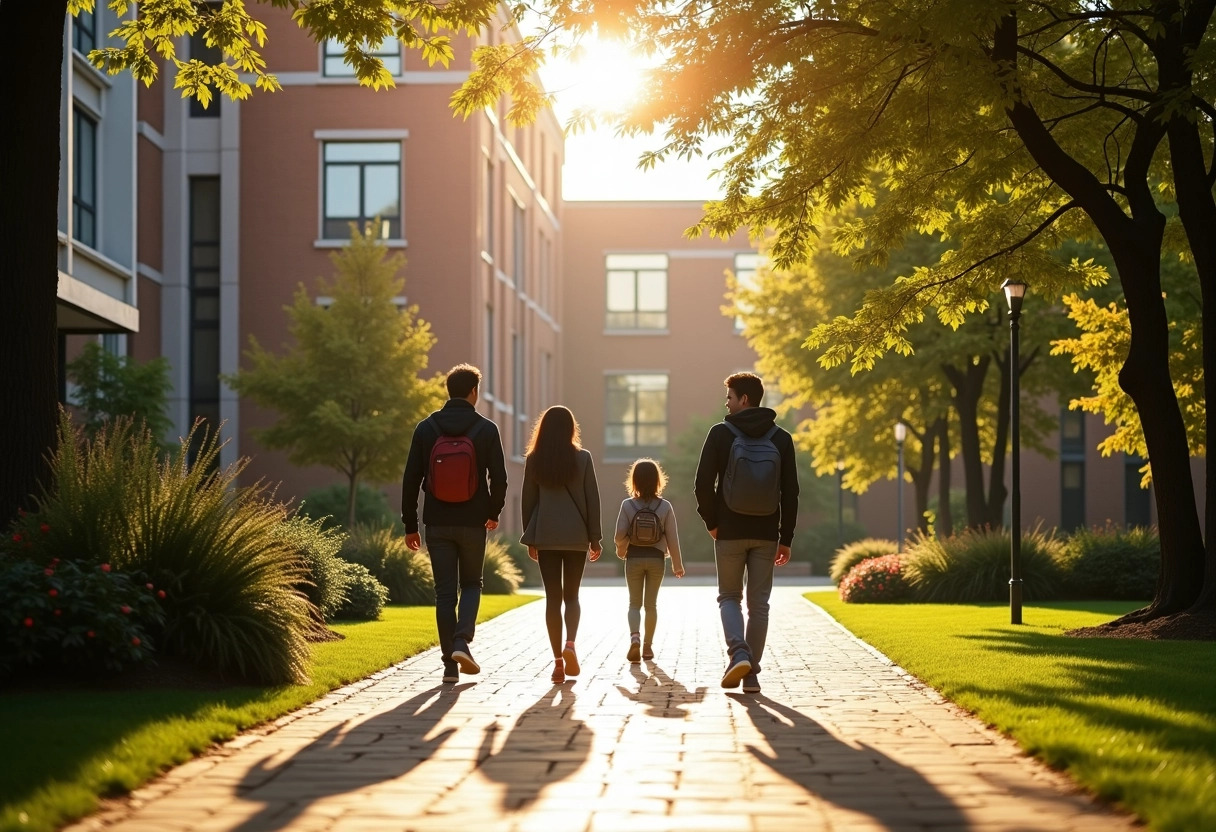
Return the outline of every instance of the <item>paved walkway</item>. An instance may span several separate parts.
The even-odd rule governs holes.
[[[787,587],[776,588],[762,695],[727,693],[718,684],[724,661],[713,588],[667,586],[661,591],[655,661],[632,666],[623,660],[627,644],[624,588],[585,588],[579,645],[584,674],[554,688],[539,602],[513,611],[482,627],[473,647],[484,673],[456,686],[442,686],[436,650],[422,654],[174,770],[118,804],[71,828],[72,832],[103,827],[121,832],[392,832],[419,830],[646,832],[650,830],[1052,830],[1121,830],[1136,824],[1076,793],[1067,780],[1020,754],[1013,745],[909,678]]]

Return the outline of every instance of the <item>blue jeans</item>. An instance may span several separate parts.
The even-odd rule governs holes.
[[[467,647],[473,640],[482,591],[486,540],[485,527],[457,526],[428,526],[425,530],[427,548],[434,577],[436,605],[436,620],[442,655],[445,667],[454,667],[451,657],[453,649]]]
[[[730,659],[745,656],[752,662],[752,673],[759,673],[767,635],[769,616],[769,605],[778,544],[776,540],[738,539],[736,540],[715,540],[715,554],[719,595],[718,600],[724,634]],[[746,575],[747,617],[745,621],[742,608]]]

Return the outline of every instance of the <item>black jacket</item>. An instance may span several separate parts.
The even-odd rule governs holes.
[[[796,525],[799,489],[793,440],[786,430],[779,427],[771,439],[781,455],[781,493],[779,510],[768,516],[753,516],[737,514],[726,507],[721,491],[721,481],[726,469],[734,434],[726,424],[718,423],[711,428],[704,442],[696,474],[694,490],[698,511],[708,531],[717,528],[717,540],[744,539],[777,540],[782,545],[790,545]],[[771,408],[753,407],[728,416],[726,420],[749,436],[762,436],[774,425],[775,413]]]
[[[473,440],[476,456],[480,471],[477,492],[471,500],[463,503],[447,503],[434,499],[427,490],[423,505],[423,522],[429,526],[483,526],[487,520],[498,520],[505,503],[507,480],[503,448],[496,423],[480,415],[472,404],[464,399],[449,399],[442,408],[418,424],[414,432],[403,476],[401,517],[408,534],[418,533],[418,494],[420,487],[426,492],[425,479],[432,448],[439,435],[466,435],[479,421],[484,423]]]

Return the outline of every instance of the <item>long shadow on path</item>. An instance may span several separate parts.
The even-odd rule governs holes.
[[[646,667],[650,676],[637,664],[630,664],[630,672],[638,684],[638,690],[634,692],[623,686],[617,684],[616,688],[621,695],[646,707],[646,715],[651,717],[683,719],[689,715],[684,706],[696,705],[703,701],[707,689],[703,686],[697,688],[695,692],[688,689],[680,682],[674,679],[654,661],[646,661]]]
[[[592,747],[593,733],[586,723],[574,716],[575,694],[570,681],[561,686],[555,686],[521,714],[512,726],[498,751],[492,753],[500,727],[497,723],[487,726],[479,755],[479,770],[486,778],[506,785],[500,804],[505,811],[520,810],[535,801],[543,789],[574,774],[586,763]]]
[[[393,709],[353,725],[348,722],[334,726],[289,759],[273,766],[266,759],[247,772],[238,789],[243,800],[264,803],[264,808],[236,828],[232,832],[272,832],[286,828],[313,804],[331,796],[349,793],[402,776],[432,756],[456,729],[452,727],[431,735],[462,693],[473,685],[465,684],[452,687],[435,687],[422,692]]]
[[[867,815],[888,828],[916,827],[955,829],[967,828],[967,818],[957,806],[919,773],[871,747],[854,748],[835,737],[821,725],[801,712],[761,695],[744,695],[728,693],[729,697],[743,705],[752,721],[771,749],[770,753],[749,744],[748,750],[754,757],[808,792],[838,807]]]

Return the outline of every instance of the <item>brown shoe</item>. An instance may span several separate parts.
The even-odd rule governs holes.
[[[627,660],[631,663],[638,663],[641,661],[640,642],[636,640],[632,640],[627,652]]]
[[[565,671],[565,675],[570,676],[577,676],[580,671],[580,667],[576,653],[573,645],[567,645],[563,651],[562,658],[564,659]]]
[[[563,684],[565,680],[565,673],[563,660],[559,658],[555,662],[555,666],[550,678],[554,684]]]
[[[654,652],[650,643],[645,643],[643,646],[641,655],[643,659],[648,660],[654,659]]]

